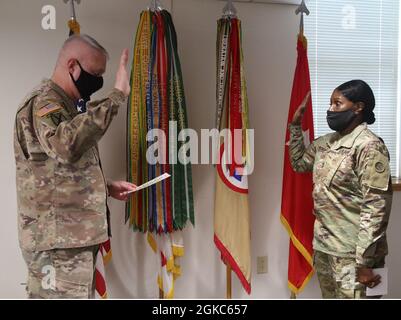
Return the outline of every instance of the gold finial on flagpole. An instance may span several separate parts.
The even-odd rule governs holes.
[[[76,18],[75,3],[80,4],[81,0],[63,0],[65,4],[69,3],[70,5],[70,18],[68,22],[68,26],[70,30],[70,35],[76,34],[80,34],[80,26]]]

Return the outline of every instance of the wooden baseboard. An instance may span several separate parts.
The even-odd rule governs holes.
[[[401,177],[392,177],[392,183],[393,191],[401,191]]]

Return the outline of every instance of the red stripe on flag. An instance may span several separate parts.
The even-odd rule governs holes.
[[[111,242],[109,238],[107,241],[102,244],[101,245],[102,249],[106,252],[104,253],[102,254],[104,255],[110,252],[111,248]]]
[[[247,293],[250,294],[251,292],[251,285],[247,280],[236,261],[235,260],[227,249],[215,234],[214,237],[214,241],[216,246],[219,250],[221,254],[222,258],[224,262],[229,264],[232,270],[236,273],[242,284]]]
[[[95,278],[96,290],[101,297],[104,297],[106,293],[106,284],[105,280],[100,272],[96,269],[95,272]]]
[[[167,262],[167,260],[164,254],[162,253],[164,252],[160,252],[161,256],[161,259],[162,267],[166,266]]]

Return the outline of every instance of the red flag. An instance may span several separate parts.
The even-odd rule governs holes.
[[[288,148],[290,135],[287,129],[285,150],[281,213],[281,220],[288,232],[291,238],[289,252],[288,277],[288,284],[291,291],[297,294],[302,290],[312,275],[313,271],[312,260],[313,250],[312,246],[314,221],[312,191],[313,187],[312,178],[312,173],[296,173],[292,168],[290,161]],[[288,116],[288,124],[292,122],[293,115],[306,96],[311,91],[309,67],[307,53],[307,40],[303,35],[299,35],[297,45],[298,55]],[[303,118],[302,127],[304,134],[304,138],[306,143],[312,142],[314,138],[314,132],[311,97],[310,98]]]

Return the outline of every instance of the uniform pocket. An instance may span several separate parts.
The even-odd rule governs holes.
[[[55,270],[55,282],[54,295],[59,298],[63,298],[86,299],[90,298],[92,288],[94,273],[94,256],[93,247],[88,247],[84,248],[77,248],[52,251],[51,255],[52,265]]]
[[[56,277],[56,286],[54,294],[54,298],[69,299],[89,299],[91,294],[91,290],[90,289],[91,285],[89,284],[78,283],[65,280],[66,279],[57,279]]]
[[[337,282],[340,289],[349,290],[354,290],[356,283],[356,274],[355,263],[354,259],[338,257],[333,257],[334,261],[335,277]]]
[[[331,156],[330,163],[326,164],[329,168],[329,169],[324,177],[322,177],[323,181],[327,188],[331,188],[332,182],[337,180],[342,182],[343,184],[346,179],[346,173],[352,168],[345,168],[345,170],[341,170],[342,165],[345,161],[348,156],[348,153],[344,154],[336,154]]]

